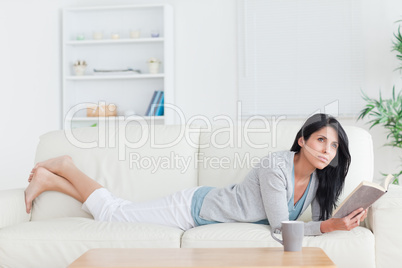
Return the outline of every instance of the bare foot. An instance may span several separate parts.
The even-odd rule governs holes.
[[[25,193],[25,197],[26,211],[28,214],[31,212],[33,200],[43,192],[48,190],[52,188],[52,184],[51,177],[55,175],[49,171],[42,167],[38,167],[35,171],[32,178],[30,183],[23,193]]]
[[[35,174],[37,169],[40,167],[42,167],[55,174],[62,176],[61,172],[62,174],[63,169],[67,164],[72,163],[72,158],[67,155],[63,155],[65,156],[61,156],[54,158],[53,158],[37,163],[33,169],[32,168],[31,174]],[[33,176],[34,175],[30,176],[29,181],[31,181]]]

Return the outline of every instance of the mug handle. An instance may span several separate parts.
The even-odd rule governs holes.
[[[283,245],[283,240],[278,239],[280,238],[275,237],[274,232],[274,231],[279,230],[277,227],[276,229],[272,229],[271,232],[271,234],[272,238]]]

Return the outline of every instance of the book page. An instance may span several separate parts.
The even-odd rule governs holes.
[[[381,182],[381,185],[387,192],[389,184],[393,181],[394,177],[392,174],[389,174],[384,180],[382,184]]]

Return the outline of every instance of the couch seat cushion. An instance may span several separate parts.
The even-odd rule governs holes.
[[[265,225],[246,223],[223,223],[219,224],[214,224],[196,227],[185,232],[182,239],[182,248],[221,248],[226,247],[230,248],[235,247],[281,247],[281,244],[275,241],[271,236],[269,226]],[[370,230],[363,227],[358,227],[350,231],[338,231],[325,234],[318,236],[305,236],[303,243],[303,247],[318,247],[322,248],[338,267],[374,267],[375,263],[374,242],[374,237]]]
[[[271,238],[269,226],[260,224],[242,223],[222,223],[218,224],[215,224],[200,226],[186,231],[182,238],[182,248],[204,248],[215,247],[219,248],[230,247],[276,247],[281,245]]]
[[[61,218],[49,220],[28,222],[0,229],[0,267],[28,267],[32,268],[37,267],[65,267],[72,262],[89,249],[94,248],[179,248],[183,230],[163,226],[146,224],[118,223],[98,222],[85,218],[72,217],[70,218]]]

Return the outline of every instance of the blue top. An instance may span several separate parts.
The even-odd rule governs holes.
[[[192,216],[197,226],[211,224],[218,223],[220,222],[214,221],[210,221],[200,218],[200,211],[205,197],[214,187],[203,186],[197,189],[192,198],[191,211]],[[296,220],[300,214],[306,199],[306,197],[310,187],[312,175],[310,177],[309,183],[303,195],[298,202],[294,205],[294,188],[295,184],[294,173],[294,166],[292,170],[292,174],[293,192],[291,198],[288,203],[289,220]],[[269,224],[268,220],[266,219],[253,223],[262,224]]]
[[[294,191],[295,183],[294,172],[294,168],[293,166],[292,172],[293,192],[292,196],[289,202],[288,201],[289,220],[296,220],[299,216],[304,204],[307,194],[309,190],[312,176],[311,174],[310,178],[309,183],[303,195],[294,206]]]
[[[210,221],[200,218],[200,211],[205,197],[214,187],[203,186],[198,189],[195,192],[192,198],[191,209],[191,214],[193,218],[196,225],[197,226],[211,224],[218,223],[220,222],[214,221]]]

